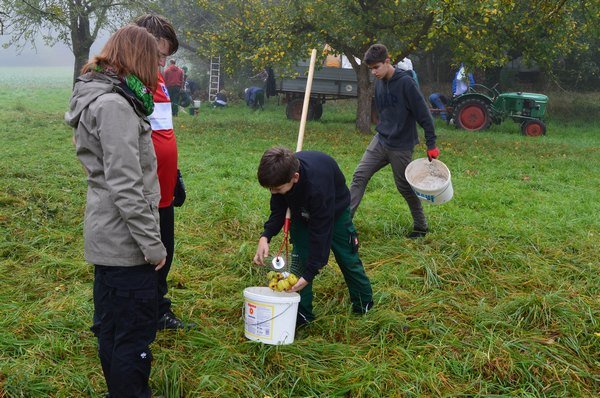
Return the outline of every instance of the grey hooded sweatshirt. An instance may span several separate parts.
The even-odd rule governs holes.
[[[134,266],[149,263],[155,264],[167,256],[160,237],[158,206],[160,195],[156,158],[151,138],[151,127],[140,102],[120,84],[120,80],[100,73],[89,73],[78,77],[70,101],[70,110],[65,115],[65,121],[73,127],[77,155],[87,172],[88,187],[84,226],[84,245],[85,259],[92,264],[110,266]]]

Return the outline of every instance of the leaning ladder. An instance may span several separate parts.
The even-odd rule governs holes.
[[[210,71],[209,94],[209,101],[212,102],[215,100],[216,95],[220,90],[220,56],[211,57],[210,64]]]

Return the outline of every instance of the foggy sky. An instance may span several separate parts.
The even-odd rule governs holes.
[[[40,40],[37,44],[37,52],[31,48],[30,44],[26,45],[20,55],[13,46],[6,49],[2,48],[1,46],[8,41],[8,36],[0,36],[0,61],[0,66],[10,66],[14,67],[25,66],[73,66],[74,62],[74,57],[70,49],[64,44],[58,43],[52,47],[46,47]],[[104,43],[106,42],[107,38],[101,36],[94,44],[90,52],[90,56],[98,53]]]

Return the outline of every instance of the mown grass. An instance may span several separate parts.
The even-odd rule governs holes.
[[[433,233],[418,242],[403,238],[412,224],[405,204],[393,186],[391,171],[385,169],[374,177],[354,221],[361,235],[361,256],[374,287],[376,308],[364,318],[351,315],[343,279],[333,259],[314,283],[317,322],[299,333],[291,346],[268,346],[246,340],[241,315],[244,287],[265,284],[265,271],[250,264],[267,211],[269,194],[256,183],[256,167],[263,150],[277,143],[295,148],[299,123],[286,120],[283,106],[270,102],[264,112],[252,112],[240,104],[221,111],[203,107],[196,118],[182,113],[176,120],[180,160],[188,191],[187,203],[176,212],[176,259],[170,275],[175,312],[201,326],[188,333],[161,333],[152,348],[155,358],[151,379],[155,394],[170,397],[284,397],[561,396],[588,397],[600,394],[600,282],[597,249],[600,233],[600,128],[590,123],[551,118],[547,136],[535,139],[520,136],[518,126],[510,121],[482,133],[468,133],[438,124],[442,159],[451,170],[455,196],[447,205],[425,207]],[[0,338],[0,397],[100,397],[105,390],[93,336],[88,330],[92,314],[91,287],[92,267],[83,261],[82,223],[86,188],[85,178],[73,152],[70,130],[61,122],[70,93],[69,70],[63,84],[48,84],[40,70],[38,79],[18,85],[0,78]],[[334,155],[349,180],[370,138],[354,131],[352,103],[327,103],[322,121],[307,124],[304,149],[317,149]],[[420,145],[414,157],[425,153]]]

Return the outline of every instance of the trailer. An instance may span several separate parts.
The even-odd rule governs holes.
[[[313,79],[308,112],[307,116],[308,120],[319,120],[323,112],[323,104],[327,101],[343,99],[357,98],[357,80],[355,71],[353,69],[330,67],[324,67],[321,69],[315,70]],[[302,111],[308,71],[308,66],[300,65],[293,68],[297,74],[297,78],[291,78],[276,76],[276,87],[277,93],[283,94],[286,105],[286,115],[288,119],[300,120]]]

